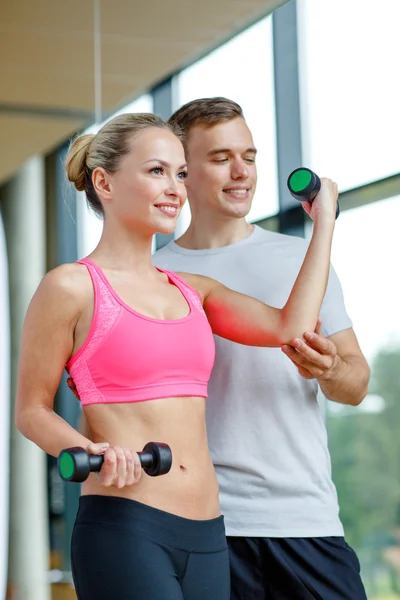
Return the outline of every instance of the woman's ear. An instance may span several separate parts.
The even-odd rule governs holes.
[[[104,202],[109,202],[112,200],[111,185],[111,179],[110,174],[106,172],[103,168],[98,167],[93,170],[92,175],[92,181],[94,189],[99,198]]]

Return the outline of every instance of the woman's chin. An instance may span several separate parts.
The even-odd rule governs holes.
[[[156,233],[158,233],[166,235],[170,235],[174,233],[176,228],[176,221],[175,219],[169,223],[159,223],[156,229]]]

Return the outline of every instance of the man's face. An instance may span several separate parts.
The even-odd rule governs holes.
[[[257,176],[255,161],[256,151],[251,133],[246,123],[240,116],[229,121],[223,122],[209,128],[199,125],[194,126],[189,132],[187,143],[187,153],[188,175],[185,183],[192,211],[198,214],[207,211],[210,215],[241,218],[247,215],[250,210],[256,186]]]

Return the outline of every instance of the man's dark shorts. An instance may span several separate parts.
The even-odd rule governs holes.
[[[355,553],[342,537],[300,538],[262,538],[228,537],[231,571],[231,600],[366,600],[366,596],[360,575],[360,564]]]

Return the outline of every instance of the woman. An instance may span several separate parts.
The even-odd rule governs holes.
[[[111,120],[97,134],[78,137],[73,143],[67,157],[67,174],[78,190],[84,190],[91,208],[104,216],[104,229],[100,242],[92,254],[78,263],[60,266],[45,276],[30,304],[23,329],[15,421],[20,431],[53,457],[66,447],[80,446],[95,454],[105,454],[100,475],[91,474],[83,486],[71,547],[74,580],[79,599],[196,600],[229,600],[228,556],[215,474],[208,450],[205,423],[205,398],[214,356],[213,333],[242,344],[277,347],[315,328],[327,282],[338,186],[326,179],[316,200],[305,207],[316,222],[307,255],[286,305],[280,310],[233,291],[207,277],[163,271],[151,265],[151,241],[155,232],[172,233],[186,197],[185,186],[186,167],[183,146],[174,131],[155,115],[122,115]],[[93,441],[76,431],[53,412],[53,399],[65,367],[75,381]],[[150,439],[165,442],[172,448],[173,461],[170,473],[154,478],[143,475],[137,453]]]

